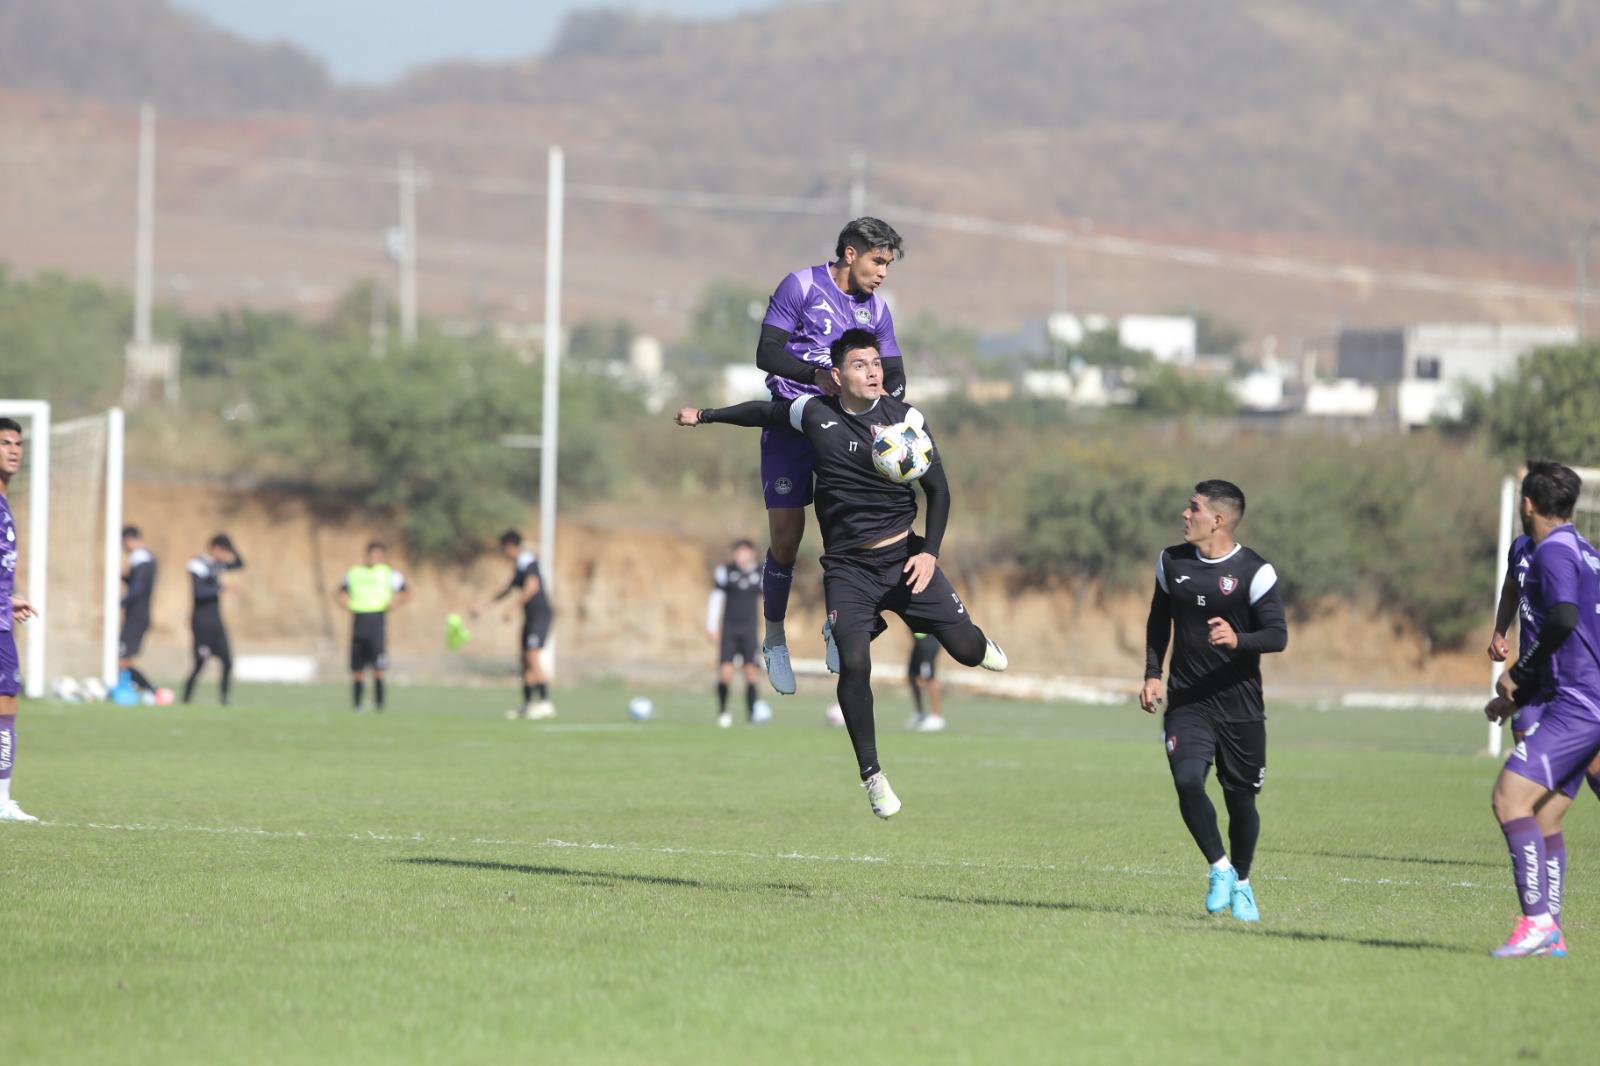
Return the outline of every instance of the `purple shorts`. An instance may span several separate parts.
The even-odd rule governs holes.
[[[761,438],[761,474],[765,506],[768,510],[805,508],[813,501],[813,475],[816,462],[815,453],[807,437],[787,426],[764,428]]]
[[[17,696],[20,692],[22,676],[13,630],[0,631],[0,697]]]
[[[1506,761],[1505,768],[1549,789],[1575,797],[1591,763],[1600,752],[1600,707],[1592,707],[1582,700],[1559,695],[1544,704],[1531,704],[1517,717],[1516,728],[1522,732],[1513,751]]]

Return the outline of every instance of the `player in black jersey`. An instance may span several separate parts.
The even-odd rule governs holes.
[[[514,593],[522,609],[522,624],[519,645],[519,666],[523,684],[523,705],[505,713],[508,719],[540,720],[556,717],[556,711],[548,696],[549,679],[542,660],[542,652],[548,643],[553,622],[553,610],[541,573],[537,554],[524,548],[521,533],[512,528],[501,535],[499,545],[502,556],[513,562],[514,570],[510,581],[490,602],[497,602]],[[475,607],[470,613],[475,618],[479,612]]]
[[[890,481],[875,469],[871,457],[875,431],[899,423],[926,429],[921,412],[883,392],[883,369],[875,335],[865,330],[849,330],[831,346],[832,376],[841,391],[838,396],[802,395],[790,400],[755,401],[715,410],[684,408],[675,417],[680,426],[721,423],[751,427],[788,425],[805,436],[817,454],[814,504],[824,540],[824,586],[829,618],[841,659],[837,694],[873,812],[887,819],[901,808],[877,761],[869,642],[886,627],[881,612],[894,611],[915,631],[932,633],[959,664],[1004,670],[1005,654],[975,626],[937,561],[951,505],[948,484],[936,450],[929,470],[920,479],[928,510],[924,536],[911,532],[918,508],[913,486]]]
[[[119,672],[125,671],[134,686],[153,697],[157,689],[134,664],[142,648],[142,644],[151,622],[151,606],[157,570],[157,560],[143,543],[140,529],[130,525],[122,530],[122,545],[127,555],[128,570],[122,577],[126,590],[122,598],[123,619],[119,635]]]
[[[747,720],[754,722],[760,641],[759,620],[762,597],[763,570],[752,540],[742,539],[734,542],[730,561],[715,568],[707,604],[706,631],[709,640],[719,648],[717,683],[718,727],[731,727],[732,718],[726,709],[736,658],[742,662],[746,685],[745,696]]]
[[[942,732],[946,726],[942,711],[942,688],[937,676],[937,661],[940,649],[939,642],[928,633],[913,633],[914,640],[908,664],[908,679],[915,710],[914,716],[907,724],[907,728],[919,732]]]
[[[1169,704],[1163,720],[1166,748],[1184,822],[1211,867],[1205,908],[1214,914],[1230,907],[1234,917],[1251,922],[1260,919],[1249,877],[1259,830],[1256,800],[1266,773],[1266,738],[1260,655],[1285,650],[1288,634],[1276,572],[1270,563],[1233,539],[1246,507],[1243,491],[1220,479],[1200,482],[1182,515],[1184,544],[1164,549],[1157,558],[1155,587],[1147,623],[1145,680],[1139,698],[1144,711],[1155,713],[1165,700]],[[1206,793],[1206,777],[1214,762],[1228,811],[1231,859],[1222,844],[1214,808]],[[1162,669],[1170,641],[1173,645],[1168,684],[1162,684]]]
[[[193,602],[191,619],[194,665],[184,687],[183,703],[190,703],[201,669],[209,659],[215,657],[221,662],[220,701],[224,706],[228,704],[231,679],[232,659],[227,632],[220,612],[220,598],[225,587],[221,578],[225,571],[243,569],[243,561],[227,534],[219,533],[211,539],[206,550],[190,561],[187,568],[191,578]]]

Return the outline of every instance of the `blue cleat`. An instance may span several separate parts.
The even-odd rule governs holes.
[[[1242,921],[1255,922],[1261,919],[1254,899],[1252,886],[1247,883],[1236,882],[1233,888],[1231,902],[1232,914],[1234,918]]]
[[[1208,890],[1205,903],[1206,909],[1209,913],[1219,913],[1228,908],[1234,895],[1237,878],[1237,871],[1231,866],[1224,869],[1214,867],[1210,870]]]

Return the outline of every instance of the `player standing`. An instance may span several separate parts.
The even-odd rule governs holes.
[[[386,651],[386,618],[389,610],[402,604],[410,598],[411,591],[402,574],[386,564],[386,547],[382,542],[372,541],[367,545],[364,564],[349,568],[335,598],[352,613],[351,663],[353,710],[358,713],[362,710],[364,673],[370,669],[373,680],[374,707],[377,712],[383,712],[385,701],[385,673],[388,663]]]
[[[542,661],[542,651],[548,642],[553,622],[553,610],[542,579],[537,556],[533,551],[524,549],[521,533],[514,529],[504,532],[499,539],[500,553],[514,564],[513,574],[507,586],[494,596],[490,602],[495,603],[515,592],[524,615],[520,638],[519,665],[523,683],[523,702],[522,707],[506,712],[507,719],[541,720],[556,717],[556,711],[548,697],[549,680]],[[475,618],[479,611],[475,607],[471,613]]]
[[[126,590],[122,599],[123,618],[119,638],[119,672],[124,671],[135,686],[152,698],[157,690],[135,664],[151,622],[151,607],[157,570],[157,560],[144,544],[139,528],[131,525],[122,530],[122,545],[127,555],[128,570],[122,577]]]
[[[926,633],[913,633],[914,640],[908,666],[908,679],[915,710],[914,715],[907,728],[920,732],[939,732],[945,729],[946,723],[942,713],[942,687],[937,677],[937,659],[941,648],[937,639]]]
[[[905,398],[905,374],[888,304],[878,293],[891,264],[904,254],[900,235],[883,221],[866,216],[848,223],[837,237],[834,261],[791,273],[774,289],[763,321],[757,351],[757,366],[768,373],[767,384],[774,401],[790,401],[802,396],[837,396],[839,391],[831,374],[830,348],[848,330],[869,330],[882,362],[882,392],[898,402]],[[796,692],[784,625],[797,554],[805,529],[805,508],[812,503],[816,455],[805,435],[783,423],[764,428],[761,438],[761,475],[771,541],[764,565],[763,612],[767,626],[762,651],[771,684],[783,695]]]
[[[715,568],[707,607],[706,628],[708,639],[719,648],[717,683],[717,726],[728,729],[733,722],[726,706],[736,658],[741,661],[745,678],[745,700],[748,720],[754,720],[757,675],[756,651],[759,640],[758,614],[762,587],[762,570],[753,542],[741,538],[732,545],[732,560]]]
[[[1566,865],[1562,818],[1573,801],[1586,770],[1600,753],[1600,554],[1577,533],[1570,520],[1582,486],[1577,473],[1557,462],[1531,461],[1522,483],[1521,516],[1534,548],[1522,587],[1538,637],[1524,642],[1518,662],[1500,678],[1498,693],[1485,709],[1490,720],[1503,720],[1518,708],[1532,720],[1507,759],[1494,788],[1493,805],[1510,853],[1522,916],[1505,943],[1493,951],[1496,958],[1567,953],[1560,925]]]
[[[14,631],[15,621],[24,621],[38,614],[29,602],[16,594],[15,581],[20,544],[7,493],[12,479],[22,468],[23,441],[21,424],[12,418],[0,418],[0,821],[35,822],[39,819],[24,812],[10,796],[11,777],[16,754],[16,722],[22,678]]]
[[[1243,490],[1224,480],[1199,482],[1182,516],[1184,544],[1162,550],[1156,562],[1156,581],[1146,629],[1146,672],[1139,703],[1150,714],[1171,698],[1163,720],[1166,748],[1184,822],[1211,867],[1205,906],[1213,914],[1230,907],[1234,917],[1248,922],[1260,919],[1249,878],[1261,822],[1255,804],[1266,774],[1266,738],[1260,655],[1285,650],[1288,634],[1276,572],[1270,563],[1234,539],[1245,510]],[[1215,809],[1206,792],[1206,778],[1214,762],[1229,815],[1229,855],[1222,845]],[[1162,684],[1162,669],[1171,642],[1170,684]]]
[[[885,627],[881,612],[893,611],[915,630],[929,632],[961,664],[1003,671],[1006,656],[975,624],[936,561],[950,510],[949,487],[936,450],[929,470],[920,479],[928,509],[924,536],[911,532],[918,510],[913,486],[889,481],[874,468],[870,452],[876,428],[903,423],[925,429],[922,413],[883,392],[883,366],[872,331],[848,330],[831,348],[832,376],[839,396],[801,395],[792,399],[750,402],[716,410],[681,409],[675,419],[682,426],[717,423],[754,427],[787,426],[807,439],[815,452],[816,508],[824,542],[823,569],[828,615],[841,660],[837,694],[873,813],[887,819],[902,807],[879,764],[875,743],[870,643]]]
[[[182,700],[186,704],[191,702],[194,688],[203,667],[210,658],[217,658],[221,665],[220,704],[228,705],[233,661],[228,636],[220,608],[221,595],[225,588],[223,576],[226,571],[242,569],[245,564],[227,534],[219,533],[210,540],[206,550],[191,559],[187,566],[192,588],[192,609],[191,622],[194,666],[185,683]]]

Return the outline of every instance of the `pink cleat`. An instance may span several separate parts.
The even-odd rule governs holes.
[[[1535,956],[1549,953],[1561,942],[1561,929],[1553,924],[1541,925],[1531,918],[1523,916],[1513,930],[1507,941],[1491,953],[1495,958],[1505,958]]]

